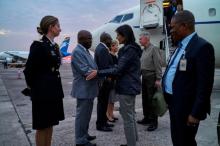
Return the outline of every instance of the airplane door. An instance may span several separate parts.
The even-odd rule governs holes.
[[[140,0],[140,28],[152,28],[161,27],[163,24],[163,13],[162,0]]]

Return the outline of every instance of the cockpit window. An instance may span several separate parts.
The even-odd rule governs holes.
[[[124,22],[133,18],[133,13],[128,14],[124,15],[123,20],[122,18],[122,22]]]
[[[123,18],[123,15],[119,15],[115,17],[109,22],[112,23],[120,23],[122,18]]]

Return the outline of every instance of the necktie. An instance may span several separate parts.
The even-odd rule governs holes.
[[[174,56],[170,58],[172,59],[171,62],[169,62],[168,66],[165,73],[164,72],[164,77],[165,77],[167,73],[169,70],[169,69],[174,62],[178,54],[181,49],[182,45],[182,43],[179,43],[178,46],[177,50],[175,52]]]
[[[169,67],[172,65],[178,54],[181,49],[182,45],[178,45],[177,51],[176,49],[174,56],[170,59],[172,59],[168,66]]]

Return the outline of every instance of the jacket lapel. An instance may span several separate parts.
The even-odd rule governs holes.
[[[84,47],[83,49],[82,46],[78,45],[78,48],[83,52],[81,53],[85,54],[88,61],[88,64],[92,66],[93,67],[97,68],[97,66],[91,54],[88,54],[90,53],[86,51]]]
[[[191,50],[192,52],[193,46],[195,43],[195,41],[196,43],[198,39],[198,35],[196,33],[189,42],[185,49],[186,55],[186,57]]]

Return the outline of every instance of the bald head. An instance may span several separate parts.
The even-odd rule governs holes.
[[[90,32],[86,30],[82,30],[80,31],[79,31],[77,36],[78,40],[78,43],[82,45],[87,49],[89,49],[91,47],[92,41],[92,36]]]
[[[185,24],[188,29],[192,31],[196,30],[195,29],[195,20],[194,16],[191,12],[187,10],[182,10],[184,11],[181,11],[175,14],[172,18],[176,23]]]

